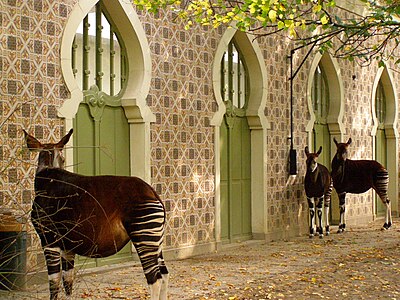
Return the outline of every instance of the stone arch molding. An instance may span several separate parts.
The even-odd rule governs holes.
[[[398,97],[396,91],[395,81],[391,72],[387,67],[382,67],[378,69],[373,85],[371,99],[371,106],[373,121],[373,126],[371,132],[373,140],[376,135],[378,124],[379,123],[376,114],[375,101],[376,93],[379,82],[381,79],[386,99],[386,107],[385,130],[387,146],[387,167],[389,174],[389,188],[388,195],[391,200],[393,213],[397,216],[399,213],[399,201],[397,196],[399,189],[399,178],[398,176],[399,172],[398,145],[398,140],[399,136],[398,129]],[[373,157],[375,157],[375,142],[373,142]]]
[[[337,140],[341,140],[344,132],[343,118],[344,104],[344,93],[343,84],[340,73],[340,68],[336,60],[326,53],[322,55],[318,52],[317,52],[311,64],[307,85],[307,104],[310,115],[310,119],[306,127],[306,130],[308,134],[308,142],[310,145],[312,138],[312,133],[315,121],[315,116],[311,96],[311,92],[314,74],[319,63],[323,65],[329,85],[329,110],[327,120],[330,135],[333,140],[334,136]],[[335,153],[337,149],[331,149],[331,153]],[[331,143],[331,144],[333,148],[333,143]]]
[[[133,7],[128,1],[120,0],[108,0],[103,3],[111,16],[116,16],[113,20],[119,31],[126,46],[129,69],[128,80],[126,89],[122,99],[122,105],[129,123],[130,129],[131,173],[146,180],[150,180],[150,123],[155,121],[155,117],[146,103],[146,97],[150,89],[151,75],[151,63],[150,50],[144,30],[140,21]],[[83,19],[99,0],[80,0],[73,9],[64,29],[61,45],[61,67],[66,85],[70,92],[71,96],[61,107],[58,111],[59,117],[65,118],[67,128],[72,127],[72,121],[76,114],[80,103],[83,99],[83,94],[78,85],[73,75],[71,56],[71,49],[75,33],[79,25]],[[72,166],[73,156],[72,149],[68,149],[66,157],[68,165]]]
[[[267,95],[267,74],[262,53],[258,44],[251,35],[238,31],[232,28],[228,28],[225,32],[221,39],[215,54],[212,70],[213,86],[214,93],[218,108],[211,121],[211,125],[215,126],[215,135],[216,197],[216,235],[217,241],[220,241],[220,235],[221,225],[219,217],[220,213],[220,144],[219,139],[220,133],[220,129],[226,109],[224,102],[221,95],[221,80],[220,63],[229,43],[234,37],[244,57],[249,72],[250,90],[249,100],[246,114],[251,132],[251,194],[252,216],[252,232],[254,238],[263,238],[267,230],[266,223],[266,198],[265,183],[266,157],[267,153],[266,144],[266,130],[270,128],[270,124],[264,114],[264,109],[266,105]]]

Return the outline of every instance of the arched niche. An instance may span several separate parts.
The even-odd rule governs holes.
[[[211,125],[215,126],[215,158],[216,174],[215,178],[216,182],[216,234],[217,242],[220,241],[220,235],[221,225],[219,217],[220,213],[220,143],[219,139],[220,135],[220,127],[223,120],[226,109],[224,102],[221,95],[221,61],[230,41],[234,38],[245,60],[249,75],[250,91],[246,115],[251,132],[251,178],[252,232],[253,238],[264,238],[266,230],[266,214],[265,203],[266,199],[265,182],[266,157],[267,153],[266,144],[266,130],[270,128],[270,124],[265,116],[264,112],[267,96],[267,75],[262,54],[257,42],[250,35],[236,30],[232,28],[228,28],[221,39],[215,54],[212,71],[213,79],[213,88],[218,108],[211,121]]]
[[[373,126],[371,131],[371,135],[375,141],[377,129],[379,123],[376,114],[375,102],[377,89],[378,87],[379,81],[381,81],[385,96],[386,102],[385,119],[384,124],[387,146],[387,167],[389,174],[389,189],[388,194],[392,204],[392,213],[397,216],[399,214],[398,187],[399,182],[398,173],[399,175],[398,145],[398,98],[395,92],[397,89],[392,75],[389,69],[385,67],[382,67],[378,69],[373,85],[371,99],[371,106],[373,121]],[[373,145],[373,157],[375,157],[376,146],[374,141]]]
[[[308,134],[308,143],[311,147],[312,133],[316,117],[314,114],[311,93],[314,75],[318,65],[321,63],[325,71],[325,72],[329,86],[329,107],[327,119],[331,141],[334,138],[341,141],[344,130],[344,126],[342,121],[344,108],[344,94],[343,83],[340,74],[340,69],[336,60],[326,53],[322,55],[318,52],[317,52],[311,64],[307,84],[307,104],[310,115],[310,119],[306,127],[306,130]],[[331,153],[335,153],[337,149],[334,149],[334,143],[331,143]]]
[[[142,178],[149,181],[151,176],[150,173],[150,122],[155,122],[155,117],[146,103],[146,97],[150,89],[151,75],[151,64],[150,49],[141,23],[132,5],[129,1],[119,0],[108,0],[103,2],[108,12],[111,16],[125,44],[127,51],[127,57],[129,64],[129,70],[127,87],[122,98],[122,105],[129,123],[130,131],[130,146],[131,174]],[[71,98],[67,99],[58,111],[59,117],[65,118],[67,128],[72,127],[72,121],[76,114],[80,103],[83,99],[83,94],[76,81],[73,74],[72,65],[71,48],[75,34],[80,23],[90,10],[94,7],[98,0],[80,0],[74,7],[64,29],[61,45],[61,67],[66,86],[70,92]],[[72,165],[73,157],[72,149],[67,149],[67,165]]]

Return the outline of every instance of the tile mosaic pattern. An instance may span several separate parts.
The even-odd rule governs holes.
[[[166,246],[175,248],[179,247],[211,242],[215,240],[214,228],[215,224],[214,179],[214,129],[210,124],[210,120],[216,110],[212,87],[212,58],[217,46],[218,32],[209,34],[206,29],[185,31],[181,24],[170,23],[171,15],[160,13],[156,17],[139,11],[140,16],[149,41],[153,61],[152,85],[147,101],[156,117],[156,123],[152,125],[151,134],[152,183],[165,202],[167,214]]]
[[[23,217],[27,218],[31,205],[34,173],[37,156],[24,150],[24,146],[22,129],[26,129],[40,139],[56,141],[64,130],[63,121],[57,118],[56,111],[65,98],[65,93],[59,92],[64,90],[59,58],[59,45],[63,26],[71,8],[67,2],[37,0],[33,1],[9,0],[1,0],[0,5],[0,40],[1,44],[0,69],[1,74],[0,85],[1,92],[0,111],[0,209],[14,209]],[[34,251],[28,251],[29,262],[35,265],[36,256]],[[36,236],[32,235],[28,242],[28,246],[33,242],[37,244]]]
[[[209,31],[205,28],[197,28],[187,31],[178,23],[172,22],[169,14],[150,15],[143,12],[139,12],[150,46],[153,68],[151,88],[147,101],[157,120],[151,127],[151,144],[152,184],[164,199],[167,213],[166,246],[172,248],[215,242],[215,172],[214,129],[210,124],[210,120],[217,109],[212,86],[212,63],[223,29]],[[1,90],[0,107],[0,208],[11,208],[27,213],[32,199],[32,182],[34,171],[34,155],[23,150],[22,127],[41,139],[56,141],[65,131],[63,121],[57,118],[57,110],[68,96],[60,69],[59,51],[63,28],[76,1],[32,0],[1,0],[0,5],[0,40],[2,49],[0,53]],[[312,57],[309,58],[294,82],[295,109],[294,114],[294,145],[298,152],[298,175],[294,185],[286,186],[287,174],[287,160],[290,142],[287,138],[289,134],[289,65],[286,56],[289,52],[288,46],[273,37],[258,40],[263,53],[267,72],[268,98],[264,112],[272,127],[267,133],[266,207],[268,232],[283,236],[295,233],[305,233],[307,225],[307,204],[303,190],[304,164],[301,153],[307,143],[306,125],[310,117],[306,101],[306,86]],[[355,142],[351,150],[352,158],[371,158],[372,154],[370,98],[376,67],[362,69],[349,62],[339,61],[346,103],[344,121],[346,137],[352,137]],[[370,220],[372,216],[372,193],[349,197],[348,218]],[[29,260],[36,266],[35,251],[30,252]],[[400,76],[393,71],[397,83]],[[299,61],[306,52],[299,53]],[[357,81],[350,79],[355,73]],[[37,244],[36,237],[31,238]]]

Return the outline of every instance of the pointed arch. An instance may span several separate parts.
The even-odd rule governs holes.
[[[342,140],[342,135],[344,132],[343,116],[344,106],[344,94],[343,83],[340,74],[340,69],[336,60],[327,53],[321,54],[317,52],[312,62],[310,67],[307,85],[307,103],[310,119],[306,127],[306,131],[308,136],[308,145],[311,149],[314,131],[314,126],[316,126],[316,118],[313,107],[312,95],[312,91],[314,79],[314,75],[317,69],[318,65],[321,65],[325,74],[329,92],[329,98],[328,111],[326,117],[326,123],[323,127],[327,126],[328,136],[323,138],[325,141],[329,141],[326,146],[330,147],[329,151],[325,151],[324,155],[332,156],[330,155],[336,152],[335,145],[332,139]],[[338,198],[336,192],[333,192],[332,196],[330,214],[331,212],[331,223],[335,223],[339,219],[338,202]],[[329,166],[330,164],[330,157],[329,159]]]
[[[150,122],[155,122],[155,117],[146,103],[146,97],[150,89],[151,75],[151,64],[150,49],[141,23],[132,5],[129,1],[119,0],[111,0],[102,2],[111,16],[119,16],[113,19],[126,46],[128,63],[130,62],[127,87],[122,98],[122,105],[130,126],[130,149],[131,169],[132,175],[138,176],[146,180],[150,181]],[[71,56],[71,48],[75,34],[80,23],[87,14],[99,0],[80,0],[75,6],[64,29],[61,45],[61,67],[66,85],[72,96],[64,102],[58,113],[60,117],[65,118],[67,128],[72,127],[72,121],[78,110],[79,105],[83,98],[83,94],[76,81],[73,74]],[[66,156],[68,165],[72,165],[73,157],[72,149],[69,149]]]
[[[381,82],[385,96],[386,103],[384,127],[386,137],[387,147],[386,146],[387,167],[389,174],[390,181],[389,182],[389,192],[388,190],[389,198],[392,203],[392,211],[395,215],[399,214],[398,188],[399,180],[398,176],[399,172],[398,163],[398,136],[399,136],[397,127],[398,125],[398,97],[395,92],[397,89],[392,75],[390,71],[387,67],[382,67],[378,69],[373,85],[371,99],[371,106],[373,121],[373,126],[371,131],[371,135],[375,141],[375,138],[379,122],[376,115],[375,100],[379,82]],[[373,157],[376,157],[376,146],[374,141],[373,146]],[[396,156],[392,154],[396,152]]]
[[[251,92],[249,96],[248,105],[246,111],[246,115],[250,129],[251,139],[251,180],[252,232],[253,238],[263,238],[266,231],[266,220],[265,205],[266,195],[264,179],[265,174],[266,156],[267,151],[266,146],[266,130],[270,128],[270,124],[265,116],[264,112],[267,96],[267,75],[261,50],[258,45],[257,41],[253,40],[251,36],[245,33],[236,30],[232,28],[228,28],[222,37],[215,54],[212,71],[213,79],[213,88],[218,108],[211,121],[211,125],[215,127],[215,136],[216,200],[216,234],[217,242],[220,241],[221,224],[220,217],[221,208],[220,207],[221,196],[220,183],[220,174],[221,170],[220,161],[220,127],[222,123],[226,109],[224,102],[221,95],[221,72],[220,68],[223,55],[232,39],[235,38],[236,43],[244,57],[248,71]]]
[[[340,74],[340,69],[336,59],[332,58],[329,54],[325,53],[322,55],[318,52],[315,56],[311,64],[307,85],[307,104],[310,115],[310,119],[306,127],[306,130],[308,134],[308,143],[311,147],[312,133],[316,118],[314,113],[311,95],[312,94],[313,76],[319,64],[323,65],[329,86],[329,106],[327,118],[327,122],[331,140],[335,137],[336,139],[341,140],[344,129],[343,121],[344,101],[344,94],[343,83]],[[334,153],[336,149],[333,149],[333,143],[331,143],[331,152]]]

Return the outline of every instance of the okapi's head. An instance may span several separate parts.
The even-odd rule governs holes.
[[[344,162],[348,157],[348,146],[351,144],[352,140],[350,137],[346,143],[339,143],[334,137],[334,143],[336,144],[337,150],[337,151],[335,155],[336,159],[340,162]]]
[[[39,153],[37,173],[41,170],[47,167],[52,168],[64,168],[64,158],[62,154],[62,151],[64,147],[68,142],[73,131],[71,128],[67,135],[66,135],[57,143],[49,143],[43,144],[37,140],[37,139],[30,135],[24,130],[22,131],[24,132],[27,145],[27,148],[31,151],[38,151]]]
[[[307,171],[314,172],[318,165],[317,164],[317,160],[319,156],[322,151],[322,146],[320,146],[319,150],[315,153],[310,153],[309,150],[308,146],[305,147],[306,161]]]

